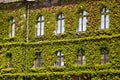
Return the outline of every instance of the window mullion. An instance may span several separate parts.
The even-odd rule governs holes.
[[[85,17],[82,16],[81,28],[82,33],[83,31],[83,18]]]
[[[104,14],[104,29],[106,29],[106,14]]]

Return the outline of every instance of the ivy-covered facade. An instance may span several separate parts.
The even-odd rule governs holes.
[[[39,0],[28,2],[22,1],[5,3],[0,3],[0,80],[120,80],[120,22],[120,0],[77,0],[79,1],[73,0],[48,0],[48,2],[43,0]]]

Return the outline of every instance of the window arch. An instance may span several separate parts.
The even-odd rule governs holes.
[[[56,32],[57,34],[61,34],[64,33],[65,30],[64,25],[64,14],[62,13],[60,13],[57,18],[57,27]]]
[[[105,29],[109,28],[109,21],[110,23],[109,16],[109,9],[105,7],[104,7],[101,12],[101,29]]]
[[[106,64],[108,61],[108,55],[109,51],[108,48],[102,48],[100,49],[101,55],[101,64]]]
[[[37,20],[37,25],[36,32],[36,36],[40,36],[44,35],[44,16],[39,16]]]
[[[63,55],[62,51],[57,51],[56,56],[57,56],[57,60],[56,61],[55,66],[64,66],[64,53]]]
[[[14,18],[11,18],[10,21],[11,24],[10,29],[10,37],[14,37],[15,35],[15,22]]]
[[[78,32],[82,32],[86,31],[87,21],[87,15],[86,17],[87,12],[84,10],[80,12],[79,23],[77,32],[78,30]]]
[[[77,65],[80,65],[85,64],[85,60],[86,62],[85,57],[85,53],[83,49],[82,49],[78,51],[77,58]]]

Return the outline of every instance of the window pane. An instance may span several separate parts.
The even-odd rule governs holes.
[[[106,8],[106,12],[108,13],[109,11],[110,10]]]
[[[64,59],[65,58],[61,57],[61,66],[64,66]]]
[[[58,35],[60,32],[60,20],[58,20],[58,24],[57,31]]]
[[[41,25],[41,35],[44,35],[44,22],[42,22]]]
[[[59,14],[58,19],[61,19],[61,15],[60,16]]]
[[[103,8],[102,11],[103,14],[105,12],[105,8]]]
[[[85,11],[83,11],[83,16],[85,16],[87,12]]]
[[[40,36],[40,22],[38,22],[37,25],[37,36]]]
[[[106,15],[106,28],[109,28],[109,15]]]
[[[12,26],[12,30],[11,37],[14,37],[15,33],[15,24],[13,22]]]
[[[64,14],[62,14],[62,18],[64,18]]]
[[[104,15],[101,15],[101,29],[104,29],[105,25],[104,27]]]
[[[81,63],[85,64],[86,63],[86,59],[84,55],[83,58],[83,62]]]
[[[41,17],[41,21],[44,21],[44,17],[42,15]]]
[[[101,55],[101,64],[104,64],[104,55]]]
[[[38,17],[38,21],[42,20],[40,19],[42,18]]]
[[[57,54],[58,58],[61,54],[60,51],[58,51]]]
[[[87,18],[85,17],[83,17],[83,31],[86,31],[86,26]]]
[[[62,32],[63,34],[65,29],[64,28],[64,20],[62,20]]]
[[[79,24],[78,31],[82,31],[82,18],[79,18]]]

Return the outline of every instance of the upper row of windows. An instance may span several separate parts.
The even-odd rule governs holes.
[[[77,30],[77,32],[85,32],[86,31],[87,21],[87,15],[86,17],[87,12],[84,10],[80,12],[80,16],[82,17],[79,18],[78,25],[79,23]],[[109,16],[108,12],[109,14],[109,9],[105,8],[103,8],[101,14],[101,24],[100,29],[105,29],[109,28]],[[65,26],[64,18],[65,20],[65,17],[63,13],[60,13],[57,18],[58,18],[57,21],[57,27],[55,31],[55,34],[60,34],[64,33],[65,29],[64,24]],[[36,36],[40,36],[44,35],[44,16],[39,16],[37,20],[36,35]],[[15,35],[15,21],[13,18],[11,21],[12,25],[11,23],[10,37],[14,37]]]

